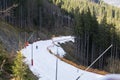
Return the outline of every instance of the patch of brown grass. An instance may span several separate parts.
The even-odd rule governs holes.
[[[57,56],[59,59],[71,65],[80,69],[85,70],[87,67],[81,65],[77,65],[77,64],[64,58],[59,57]],[[103,75],[108,74],[108,72],[99,70],[97,69],[90,68],[90,69],[86,71],[91,72]]]
[[[82,70],[85,70],[87,67],[81,65],[77,65],[77,64],[71,61],[56,55],[50,50],[48,50],[49,52],[58,58],[62,61],[63,61],[73,66]],[[91,68],[86,71],[91,72],[98,74],[104,75],[108,74],[108,72],[96,69]]]

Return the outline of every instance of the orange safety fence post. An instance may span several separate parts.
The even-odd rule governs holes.
[[[29,45],[29,44],[28,40],[26,43],[25,41],[25,46],[23,47],[27,48],[25,47]]]

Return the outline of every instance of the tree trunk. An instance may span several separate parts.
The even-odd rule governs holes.
[[[89,35],[88,33],[87,40],[87,58],[86,56],[87,62],[87,67],[89,64],[89,52],[90,54],[89,49]]]
[[[42,11],[40,6],[39,8],[39,29],[41,32],[42,22]]]

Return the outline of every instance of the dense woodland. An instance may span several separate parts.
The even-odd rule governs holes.
[[[67,23],[68,16],[63,16],[61,13],[60,9],[56,6],[52,4],[49,3],[48,0],[24,0],[26,1],[22,0],[11,0],[13,1],[7,0],[1,0],[1,10],[3,10],[14,4],[18,4],[18,7],[15,8],[11,10],[10,15],[1,14],[2,19],[10,23],[11,24],[23,29],[26,31],[33,31],[33,29],[36,30],[41,30],[41,28],[45,28],[45,29],[49,30],[54,33],[57,34],[56,28],[64,28],[65,27],[64,26],[69,25]],[[64,27],[60,27],[62,26],[63,26]]]
[[[18,6],[12,9],[6,13],[2,12],[0,14],[0,21],[3,21],[10,24],[16,28],[21,31],[30,32],[37,31],[41,31],[43,28],[55,35],[71,35],[75,36],[74,51],[75,52],[70,55],[76,59],[76,61],[75,62],[80,65],[89,66],[102,52],[112,44],[113,46],[112,48],[107,51],[105,55],[91,67],[96,68],[114,73],[120,73],[120,62],[120,22],[120,9],[116,7],[110,6],[101,1],[95,0],[11,0],[1,0],[0,3],[0,10],[2,11],[8,8],[14,4],[17,4]],[[15,66],[20,64],[14,64]],[[11,70],[11,67],[7,68]],[[11,71],[10,71],[10,73],[15,73]],[[96,3],[92,2],[94,1],[98,3]],[[4,60],[3,58],[2,61]],[[1,72],[0,75],[2,74]]]
[[[120,22],[119,24],[120,18],[120,12],[119,8],[114,7],[106,4],[101,1],[97,4],[92,2],[88,2],[83,0],[50,0],[50,1],[58,6],[65,12],[67,12],[64,14],[70,15],[71,18],[74,19],[74,35],[76,36],[75,43],[75,53],[72,54],[73,57],[77,59],[78,62],[79,60],[79,64],[81,64],[85,66],[89,66],[104,50],[112,44],[113,44],[113,47],[100,59],[97,62],[93,67],[96,68],[109,71],[115,73],[113,72],[119,73],[120,71],[119,65],[120,53]]]

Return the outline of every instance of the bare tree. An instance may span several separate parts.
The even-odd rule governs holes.
[[[3,71],[3,67],[6,61],[7,60],[3,60],[2,64],[0,66],[0,71]]]
[[[13,4],[13,5],[4,10],[0,10],[0,17],[3,17],[3,15],[2,14],[4,14],[4,16],[10,16],[11,11],[14,8],[18,7],[18,4]],[[2,16],[1,16],[2,15]]]

